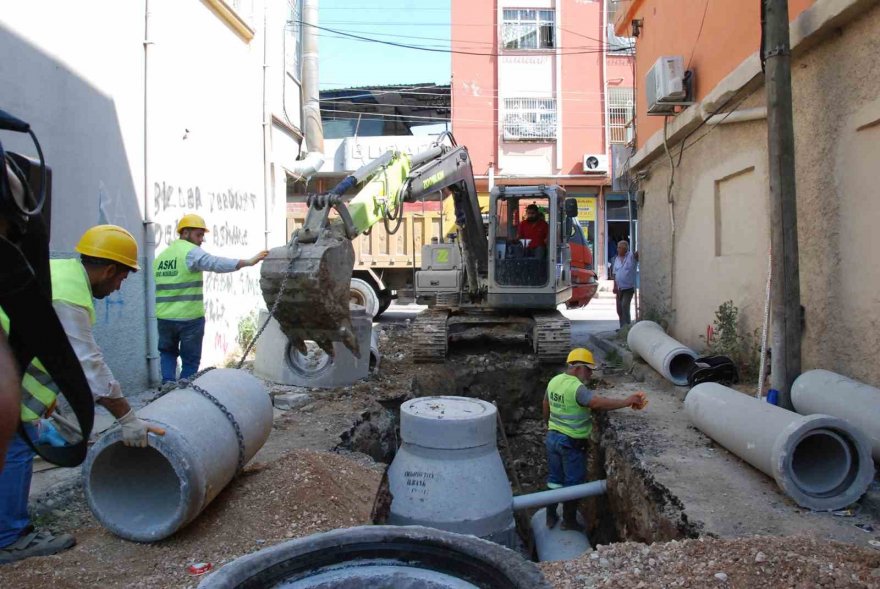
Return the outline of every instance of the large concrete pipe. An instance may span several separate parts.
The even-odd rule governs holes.
[[[245,372],[232,369],[216,369],[203,374],[192,383],[205,390],[213,400],[191,388],[172,390],[138,412],[138,417],[166,428],[165,436],[149,435],[149,448],[132,448],[122,444],[120,430],[112,430],[99,439],[88,455],[83,467],[85,494],[92,512],[101,524],[113,533],[126,539],[143,542],[153,542],[169,536],[194,519],[232,479],[239,468],[252,458],[269,437],[273,418],[272,404],[267,391],[260,381]]]
[[[546,526],[546,508],[538,510],[532,517],[530,523],[538,560],[542,562],[566,560],[577,558],[583,554],[592,550],[590,541],[585,531],[569,530],[564,530],[558,524],[552,529]],[[582,527],[586,527],[579,511],[576,518]],[[557,506],[557,516],[561,518],[561,508]]]
[[[816,369],[805,372],[794,381],[791,392],[791,398],[794,409],[799,413],[804,415],[818,413],[830,415],[847,420],[867,435],[872,446],[874,461],[880,461],[880,389],[868,385],[827,370]]]
[[[630,349],[643,359],[658,372],[675,385],[684,386],[688,384],[687,379],[688,371],[697,355],[694,351],[685,346],[665,333],[661,326],[651,321],[640,321],[632,326],[627,337],[627,343]]]
[[[279,384],[318,388],[333,388],[350,385],[368,376],[373,358],[372,322],[362,306],[352,305],[350,309],[352,328],[362,354],[359,359],[339,341],[333,344],[334,356],[328,355],[313,342],[306,342],[308,353],[302,354],[292,346],[276,320],[272,317],[256,345],[254,367],[254,375]],[[263,310],[259,312],[258,325],[263,326],[270,314]]]
[[[512,508],[512,491],[496,443],[496,407],[490,403],[477,399],[462,397],[422,397],[405,402],[400,409],[401,446],[388,470],[389,490],[393,498],[387,523],[399,525],[422,525],[458,533],[469,534],[494,541],[509,547],[515,546],[517,540]]]
[[[874,471],[870,444],[862,432],[842,419],[827,415],[802,416],[756,399],[716,383],[704,383],[691,388],[685,400],[685,410],[692,423],[704,433],[733,453],[776,480],[777,484],[800,506],[819,511],[840,509],[859,499],[873,479]]]
[[[513,551],[482,539],[424,527],[408,526],[364,526],[346,529],[339,529],[286,542],[234,560],[203,580],[199,589],[228,589],[246,587],[283,587],[289,589],[318,589],[341,588],[374,589],[550,589],[549,584],[535,565]]]

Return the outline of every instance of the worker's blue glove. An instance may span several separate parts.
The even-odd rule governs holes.
[[[68,445],[67,441],[62,437],[52,423],[48,420],[44,419],[40,419],[37,426],[39,435],[38,436],[37,442],[42,445],[46,445],[47,444],[54,447],[60,447]]]

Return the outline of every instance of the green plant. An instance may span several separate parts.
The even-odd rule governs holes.
[[[237,332],[236,341],[242,351],[246,349],[253,339],[257,330],[257,325],[256,312],[252,310],[252,312],[243,316],[239,319]]]
[[[752,335],[746,335],[741,332],[739,308],[730,300],[723,302],[715,312],[715,318],[711,327],[702,338],[707,343],[707,353],[714,355],[723,355],[732,359],[737,366],[742,381],[750,381],[757,378],[760,359],[760,330],[756,329]]]
[[[645,308],[639,320],[645,320],[654,322],[661,326],[665,331],[668,330],[669,326],[670,313],[664,308],[660,308],[651,306]]]

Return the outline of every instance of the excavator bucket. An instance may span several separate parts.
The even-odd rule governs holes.
[[[293,346],[303,354],[307,353],[305,341],[311,340],[333,357],[333,342],[340,342],[359,358],[361,353],[352,326],[350,312],[350,282],[354,265],[354,252],[351,241],[340,232],[329,229],[322,232],[315,242],[281,246],[272,249],[262,264],[260,284],[266,304]]]

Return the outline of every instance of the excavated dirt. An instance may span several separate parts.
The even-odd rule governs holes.
[[[336,528],[368,523],[381,476],[398,443],[399,404],[416,395],[468,395],[496,402],[505,428],[498,444],[517,494],[543,489],[546,475],[545,426],[539,413],[546,383],[559,369],[539,365],[529,354],[491,349],[453,353],[444,365],[414,365],[408,322],[380,326],[381,370],[353,386],[327,390],[269,385],[271,394],[305,393],[309,400],[292,411],[277,412],[271,437],[241,478],[231,484],[193,524],[174,537],[152,545],[131,544],[104,531],[90,514],[78,488],[52,500],[55,507],[42,511],[37,525],[76,533],[80,545],[66,553],[0,567],[0,587],[194,587],[200,579],[187,575],[187,565],[208,560],[216,567],[236,557],[291,538]],[[652,400],[645,412],[618,411],[597,417],[589,454],[591,479],[608,478],[609,495],[582,503],[593,544],[611,544],[577,560],[541,565],[555,587],[880,587],[880,553],[869,547],[874,535],[852,526],[873,521],[867,507],[848,519],[799,511],[776,491],[771,481],[718,448],[686,423],[679,394],[650,383],[638,384],[625,375],[616,375],[596,384],[600,394],[619,398],[642,388]],[[854,545],[814,540],[802,534],[839,536],[841,526],[855,530]]]
[[[610,587],[626,589],[688,587],[693,588],[711,587],[753,589],[761,588],[774,589],[788,588],[807,589],[824,587],[845,588],[880,587],[880,552],[856,548],[851,545],[809,537],[757,537],[721,540],[705,538],[648,545],[631,542],[599,547],[597,551],[570,561],[539,564],[548,580],[556,589],[571,589],[587,587]]]
[[[90,587],[184,587],[196,585],[198,580],[188,574],[187,568],[191,563],[210,562],[216,567],[237,557],[286,540],[324,531],[369,523],[373,498],[382,474],[371,467],[331,453],[297,450],[271,464],[253,463],[213,501],[195,522],[171,538],[152,544],[140,544],[121,540],[103,529],[94,519],[81,498],[72,506],[62,526],[50,518],[41,522],[51,528],[73,531],[79,540],[76,547],[58,555],[30,559],[0,567],[0,586],[12,588],[41,587],[75,588]]]

